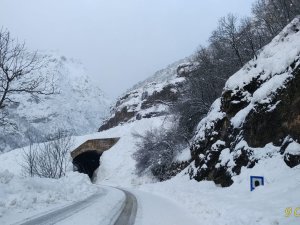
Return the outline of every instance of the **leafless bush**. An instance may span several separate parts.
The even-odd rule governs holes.
[[[178,137],[173,135],[170,131],[163,128],[146,131],[144,135],[137,134],[133,134],[133,136],[140,140],[136,144],[138,149],[133,155],[133,157],[136,161],[136,168],[138,175],[151,174],[155,177],[160,181],[168,179],[175,175],[178,171],[176,165],[174,168],[174,160],[177,154],[183,149],[182,145],[183,141],[178,139]]]
[[[67,134],[62,131],[58,131],[50,138],[48,138],[49,141],[42,144],[31,144],[28,151],[24,150],[23,157],[23,164],[22,164],[24,175],[33,177],[34,176],[49,178],[59,178],[65,175],[66,171],[69,161],[69,153],[73,145],[73,141],[70,135]]]

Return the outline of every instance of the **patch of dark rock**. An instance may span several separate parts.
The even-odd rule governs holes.
[[[291,28],[291,30],[295,32],[295,33],[299,32],[299,30],[297,26],[295,25],[294,24]]]
[[[142,119],[142,115],[138,113],[136,116],[136,120],[141,120]]]
[[[265,107],[266,106],[258,105],[252,110],[251,110],[247,117],[243,127],[244,131],[244,137],[246,141],[250,146],[255,147],[264,147],[268,143],[273,142],[273,143],[285,137],[286,135],[285,129],[283,129],[279,126],[282,122],[284,114],[276,112],[278,108],[271,112],[266,112]]]
[[[250,83],[244,86],[243,88],[246,92],[247,91],[252,94],[261,86],[260,76],[256,76],[258,77],[253,78]]]
[[[177,101],[178,97],[178,93],[174,93],[171,89],[175,87],[172,85],[167,85],[169,86],[165,86],[161,91],[154,91],[152,95],[148,96],[148,98],[144,99],[144,100],[141,106],[141,109],[145,109],[149,108],[158,103],[164,103],[173,102]]]
[[[145,99],[149,96],[147,91],[146,91],[142,93],[141,100],[144,100]]]
[[[176,175],[185,168],[189,165],[190,161],[184,161],[182,162],[174,162],[169,165],[162,165],[151,170],[152,174],[161,181],[164,181],[170,179]]]
[[[135,94],[133,93],[131,93],[131,92],[127,94],[120,98],[121,101],[127,99],[131,94]]]
[[[123,107],[121,111],[115,112],[115,113],[114,117],[111,118],[103,123],[100,127],[98,131],[103,131],[109,129],[118,125],[122,122],[126,122],[135,116],[135,112],[128,112],[127,107]]]
[[[280,102],[273,111],[266,110],[266,106],[261,104],[257,104],[254,110],[249,113],[247,117],[243,127],[244,133],[244,137],[247,142],[250,146],[255,147],[263,147],[268,143],[272,142],[276,145],[281,146],[280,140],[283,140],[286,136],[290,135],[294,140],[300,139],[300,93],[300,70],[291,81],[286,84],[286,88],[279,90],[273,100],[273,102]]]
[[[295,155],[288,153],[287,152],[284,156],[284,160],[287,165],[292,168],[298,165],[300,165],[300,155]]]
[[[234,95],[232,90],[230,90],[225,92],[224,92],[221,99],[222,103],[221,109],[226,113],[228,117],[232,117],[243,108],[247,106],[248,104],[248,102],[244,100],[247,93],[240,90],[238,91],[237,91]]]
[[[284,154],[285,151],[289,145],[289,144],[293,142],[293,139],[288,136],[288,137],[285,138],[280,148],[280,153],[283,154]]]
[[[249,158],[249,154],[250,155],[248,151],[244,149],[243,150],[242,148],[241,153],[235,160],[236,167],[235,165],[232,170],[235,174],[240,174],[241,170],[241,169],[244,165],[245,167],[249,165],[251,163]]]
[[[227,168],[225,167],[222,167],[218,168],[218,169],[214,171],[214,175],[213,180],[215,183],[215,184],[220,185],[223,187],[228,187],[233,184],[233,180],[231,179],[231,175],[227,172]]]

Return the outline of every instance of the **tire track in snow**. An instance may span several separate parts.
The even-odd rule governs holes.
[[[134,225],[136,217],[137,211],[137,200],[135,196],[130,192],[123,189],[117,188],[118,190],[123,191],[126,196],[125,203],[122,210],[120,214],[113,225]]]
[[[30,218],[26,219],[26,222],[17,223],[16,225],[42,225],[40,224],[47,225],[51,225],[63,220],[90,206],[91,205],[98,199],[107,194],[107,190],[103,192],[94,194],[87,198],[81,201],[75,203],[71,205],[65,207],[46,214],[35,218]]]
[[[85,208],[89,207],[93,204],[100,198],[107,194],[107,192],[104,188],[105,192],[97,193],[83,200],[73,204],[51,212],[44,214],[44,215],[28,218],[24,221],[20,223],[16,223],[15,225],[52,225],[71,217]],[[137,200],[135,196],[130,192],[126,190],[119,188],[109,187],[122,191],[125,195],[125,200],[122,204],[121,208],[117,214],[117,216],[111,219],[113,225],[134,225],[136,217],[137,211]]]

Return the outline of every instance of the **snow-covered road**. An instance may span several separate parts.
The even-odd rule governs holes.
[[[196,225],[198,224],[191,218],[178,206],[166,199],[149,193],[133,190],[129,191],[125,189],[102,186],[97,193],[91,196],[86,199],[53,211],[41,214],[37,216],[26,219],[14,225],[51,225],[49,224],[65,225],[70,224],[75,225],[79,224],[94,225],[146,225],[150,224],[165,225],[179,225],[183,224]]]
[[[115,225],[134,225],[135,223],[137,211],[137,208],[138,206],[136,197],[130,192],[122,189],[118,189],[124,192],[126,196],[126,199],[123,205],[122,210],[120,214],[114,224]]]
[[[101,187],[97,193],[91,196],[86,199],[64,207],[26,219],[21,222],[14,224],[23,225],[44,225],[57,224],[62,225],[71,224],[75,225],[80,224],[97,225],[101,224],[106,225],[114,224],[114,223],[122,213],[126,202],[126,195],[121,191],[115,188]]]
[[[54,224],[71,216],[88,207],[94,203],[97,200],[102,197],[106,194],[106,190],[105,192],[102,192],[95,194],[84,200],[57,210],[51,212],[35,218],[30,218],[26,219],[26,222],[21,222],[20,225],[31,225],[50,224]]]
[[[134,193],[138,201],[138,206],[137,217],[135,225],[200,225],[201,218],[196,218],[191,216],[189,212],[176,203],[166,198],[147,192],[142,191],[132,190],[132,193]]]

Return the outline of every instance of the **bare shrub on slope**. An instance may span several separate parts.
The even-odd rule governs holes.
[[[69,161],[69,153],[73,145],[73,142],[71,136],[59,130],[52,136],[48,138],[48,142],[41,144],[32,144],[29,146],[29,150],[25,151],[24,149],[23,158],[23,172],[25,176],[33,176],[49,178],[54,178],[56,179],[65,176],[66,171]]]
[[[164,128],[148,130],[144,135],[136,134],[132,134],[140,140],[136,144],[138,149],[133,155],[133,157],[136,161],[136,167],[138,175],[148,174],[152,175],[161,181],[166,180],[177,174],[183,165],[183,163],[179,163],[175,161],[175,158],[182,149],[182,140],[180,140],[169,131]]]

